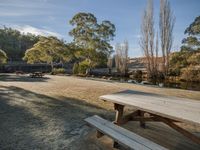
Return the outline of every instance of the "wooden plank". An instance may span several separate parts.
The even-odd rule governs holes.
[[[140,124],[141,127],[144,128],[146,127],[144,119],[143,120],[142,116],[143,118],[145,113],[144,112],[139,110],[139,116],[141,117]]]
[[[149,93],[140,92],[136,91],[127,90],[121,92],[115,93],[113,94],[100,96],[100,99],[108,101],[122,105],[127,105],[131,106],[136,107],[136,109],[142,110],[148,112],[159,115],[164,117],[169,118],[183,122],[199,125],[200,125],[200,102],[195,100],[180,98],[165,96],[158,95]]]
[[[99,130],[99,131],[104,133],[112,138],[119,143],[128,147],[132,149],[139,150],[165,150],[167,149],[153,142],[138,135],[120,127],[116,125],[115,125],[108,121],[103,119],[98,116],[95,115],[84,120],[87,122]]]
[[[136,116],[140,115],[139,114],[139,110],[137,110],[133,112],[124,116],[123,117],[120,123],[123,124],[125,124],[130,121],[134,121]],[[136,120],[139,121],[141,120]]]
[[[185,130],[174,123],[172,121],[165,118],[160,117],[159,119],[163,122],[167,124],[169,126],[185,136],[194,142],[200,145],[200,138]]]
[[[118,125],[120,125],[122,121],[124,106],[123,105],[115,104],[114,103],[114,108],[116,112],[115,119],[114,123]]]

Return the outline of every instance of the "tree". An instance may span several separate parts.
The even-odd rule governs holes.
[[[153,1],[151,0],[149,0],[147,4],[147,6],[144,12],[142,20],[141,29],[141,34],[140,45],[145,58],[146,64],[147,69],[148,77],[151,78],[155,79],[156,77],[157,69],[157,65],[158,49],[158,45],[157,47],[158,41],[158,37],[156,43],[156,48],[154,45],[154,34],[155,36],[154,25],[153,8]]]
[[[2,64],[6,63],[7,57],[6,53],[4,51],[0,49],[0,64]]]
[[[5,28],[0,29],[0,49],[3,49],[7,55],[9,61],[21,61],[23,56],[24,56],[25,51],[30,48],[39,40],[39,36],[35,36],[35,35],[29,33],[27,34],[22,34],[18,31],[11,28],[3,27]]]
[[[75,45],[80,48],[78,52],[77,52],[79,59],[80,63],[82,61],[88,60],[86,61],[89,62],[89,68],[95,67],[96,66],[102,63],[106,64],[108,56],[109,56],[112,51],[112,46],[108,43],[113,39],[115,31],[115,26],[109,21],[103,21],[99,25],[96,18],[93,14],[89,13],[78,13],[70,20],[70,24],[75,27],[68,33],[73,37],[74,45]]]
[[[166,75],[168,74],[169,64],[169,57],[171,50],[173,39],[173,29],[175,21],[175,17],[173,15],[172,11],[170,7],[170,2],[167,0],[160,0],[160,19],[159,23],[160,31],[161,47],[162,53],[163,63],[162,61],[163,67],[163,71],[164,75]]]
[[[190,26],[186,28],[185,33],[185,34],[194,35],[200,35],[200,16],[197,16],[193,22],[189,25]]]
[[[69,48],[64,42],[60,40],[55,37],[49,36],[51,37],[41,37],[39,41],[31,48],[27,50],[23,59],[32,64],[33,63],[37,63],[44,62],[50,64],[53,71],[54,65],[55,63],[66,62],[70,60],[71,58],[71,52]]]
[[[200,16],[197,16],[194,21],[186,28],[185,33],[186,34],[188,34],[188,37],[183,39],[183,46],[182,46],[180,51],[172,54],[170,60],[170,69],[171,74],[177,76],[181,77],[182,80],[191,81],[196,81],[200,82],[200,47],[199,43],[200,43],[199,39],[200,31]]]
[[[194,21],[189,25],[190,26],[186,28],[185,33],[186,34],[190,35],[188,37],[183,39],[182,42],[185,45],[181,48],[183,49],[186,48],[184,49],[196,50],[200,49],[200,42],[199,38],[200,34],[200,16],[196,17]]]
[[[129,46],[128,45],[128,41],[124,41],[124,43],[122,44],[117,43],[116,45],[116,49],[115,47],[116,51],[115,59],[116,67],[117,71],[121,73],[122,76],[123,74],[123,76],[127,74],[128,68],[127,64],[128,62],[128,50]]]

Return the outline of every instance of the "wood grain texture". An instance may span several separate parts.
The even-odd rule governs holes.
[[[123,105],[127,105],[135,107],[137,109],[145,111],[165,117],[187,123],[193,124],[200,125],[200,102],[195,100],[181,98],[165,96],[154,94],[135,91],[130,90],[126,90],[124,91],[112,94],[100,96],[100,99]]]
[[[124,145],[132,149],[139,150],[165,150],[167,149],[151,141],[136,134],[114,124],[110,122],[95,115],[84,120],[87,122],[91,125],[98,129],[99,131],[104,133],[112,138],[119,143]]]

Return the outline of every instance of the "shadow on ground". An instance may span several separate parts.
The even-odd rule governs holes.
[[[12,86],[7,87],[3,86],[0,86],[0,121],[1,119],[0,128],[0,149],[68,149],[72,146],[71,143],[79,139],[84,137],[91,129],[86,124],[83,120],[87,117],[91,116],[96,114],[108,119],[113,118],[114,114],[96,106],[90,104],[78,99],[74,99],[69,97],[61,97],[55,98],[44,95],[39,94],[20,88]]]
[[[111,144],[112,140],[106,137],[98,140],[95,137],[95,131],[88,127],[84,121],[85,118],[94,115],[98,115],[109,120],[114,117],[114,112],[105,110],[95,105],[93,105],[82,100],[69,97],[51,97],[46,95],[40,94],[21,88],[13,86],[0,86],[0,149],[26,149],[30,150],[37,149],[57,149],[80,150],[107,150],[112,149]],[[124,127],[140,135],[169,148],[170,149],[180,149],[185,150],[189,149],[198,150],[200,147],[170,128],[160,123],[153,123],[149,122],[146,129],[140,128],[138,122],[131,122]],[[138,94],[142,94],[139,91]]]
[[[8,74],[0,74],[0,81],[7,82],[46,82],[49,78],[50,80],[50,78],[43,76],[45,77],[37,78],[31,78],[28,74],[26,75],[22,75]]]

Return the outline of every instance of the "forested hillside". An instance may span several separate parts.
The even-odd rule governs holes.
[[[5,27],[0,29],[0,49],[4,50],[7,55],[9,61],[20,61],[24,55],[25,51],[30,48],[39,40],[39,36],[34,35],[29,33],[27,34],[23,34],[16,30],[9,28]]]

